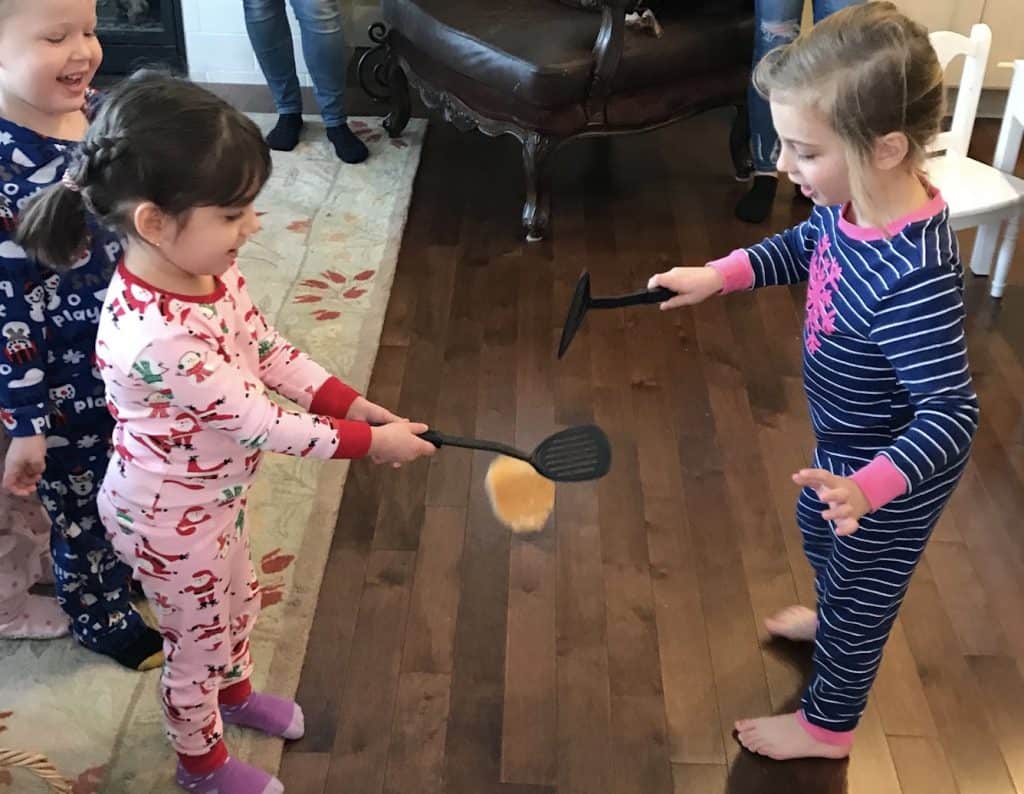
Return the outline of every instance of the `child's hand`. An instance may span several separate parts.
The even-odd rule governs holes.
[[[372,425],[383,425],[395,422],[404,422],[409,420],[399,417],[380,405],[375,404],[360,396],[353,401],[345,418],[349,420],[366,422]]]
[[[418,437],[418,435],[427,431],[428,425],[404,421],[398,421],[385,425],[373,427],[369,454],[374,463],[390,463],[395,468],[423,456],[432,456],[437,449],[434,445]]]
[[[46,439],[43,434],[24,437],[12,437],[5,461],[3,483],[10,492],[20,496],[28,496],[34,493],[45,468],[46,447]]]
[[[822,512],[822,517],[835,523],[836,534],[840,536],[850,535],[859,528],[859,519],[870,511],[870,504],[858,485],[851,479],[837,476],[827,471],[819,469],[804,469],[793,475],[793,481],[800,486],[812,488],[817,494],[819,499],[829,505],[829,509]]]
[[[677,267],[651,277],[648,283],[648,288],[664,287],[676,293],[676,297],[660,304],[661,311],[699,303],[721,291],[725,284],[723,276],[714,267]]]

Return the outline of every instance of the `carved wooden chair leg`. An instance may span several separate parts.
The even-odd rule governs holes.
[[[389,101],[390,111],[384,122],[384,126],[390,137],[395,138],[401,135],[408,123],[411,115],[411,101],[408,80],[397,58],[389,51],[386,67],[387,81],[390,92]]]
[[[526,199],[523,210],[522,219],[527,241],[534,242],[542,240],[548,228],[550,205],[548,170],[548,158],[558,144],[557,138],[530,131],[523,143],[523,156],[526,181]]]

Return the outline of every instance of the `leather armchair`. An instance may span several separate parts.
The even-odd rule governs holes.
[[[600,13],[579,10],[552,0],[382,0],[384,24],[374,25],[369,33],[378,46],[365,55],[359,69],[361,82],[370,95],[391,105],[384,125],[393,137],[400,135],[410,118],[410,85],[419,92],[425,104],[462,130],[478,129],[489,135],[512,134],[522,143],[527,196],[521,218],[528,240],[541,239],[547,227],[549,215],[545,168],[553,152],[569,141],[584,137],[640,133],[683,119],[711,108],[730,105],[738,108],[730,145],[738,169],[747,141],[745,102],[754,37],[753,0],[668,0],[657,13],[665,34],[658,39],[645,31],[628,30],[625,23],[627,0],[600,0]]]

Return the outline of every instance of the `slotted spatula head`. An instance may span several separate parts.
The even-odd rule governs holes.
[[[567,350],[580,326],[591,302],[590,277],[588,272],[583,272],[579,278],[569,308],[563,328],[558,350],[558,359],[562,358]]]
[[[530,461],[541,475],[555,481],[576,482],[597,479],[608,473],[611,463],[611,446],[605,433],[594,424],[572,427],[548,437],[533,452]]]

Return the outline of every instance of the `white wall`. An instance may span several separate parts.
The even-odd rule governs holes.
[[[191,78],[199,82],[218,83],[264,84],[264,77],[260,71],[246,33],[241,0],[182,0],[186,47]],[[366,28],[376,18],[373,6],[344,0],[344,23],[346,39],[350,47],[369,45]],[[311,82],[302,54],[298,25],[288,3],[288,14],[292,30],[299,79],[302,85],[310,86]]]

